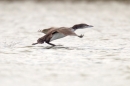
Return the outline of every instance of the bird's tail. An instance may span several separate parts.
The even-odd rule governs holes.
[[[37,43],[33,43],[32,45],[41,44],[43,44],[46,38],[46,35],[42,37],[37,40]]]
[[[34,43],[31,45],[35,45],[39,43]]]

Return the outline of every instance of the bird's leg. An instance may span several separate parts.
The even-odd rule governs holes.
[[[49,42],[45,42],[48,44],[53,46],[57,46],[56,45]]]
[[[77,37],[81,38],[85,35],[82,34]]]

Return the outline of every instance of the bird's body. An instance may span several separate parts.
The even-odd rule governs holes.
[[[74,25],[74,26],[69,28],[67,27],[61,27],[59,28],[53,27],[46,29],[41,30],[39,31],[45,34],[45,35],[37,40],[37,43],[33,43],[33,45],[37,44],[41,44],[45,42],[53,46],[56,46],[54,44],[50,43],[51,41],[62,38],[68,36],[77,36],[81,38],[84,36],[82,35],[78,36],[75,32],[74,34],[74,31],[80,28],[80,29],[83,28],[88,27],[92,27],[92,26],[85,24],[76,24],[78,25]]]
[[[61,33],[57,33],[55,34],[54,34],[50,40],[51,41],[58,39],[65,37],[67,36]]]

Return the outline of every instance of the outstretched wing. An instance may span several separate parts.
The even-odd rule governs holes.
[[[39,30],[39,32],[41,32],[45,34],[50,33],[48,32],[52,32],[51,31],[56,29],[56,27],[50,27],[52,28],[42,29],[44,30]]]

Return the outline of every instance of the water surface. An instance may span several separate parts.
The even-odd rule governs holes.
[[[130,6],[120,3],[113,2],[103,3],[99,2],[92,3],[88,3],[84,2],[80,3],[63,3],[59,2],[55,3],[45,3],[23,2],[16,2],[12,3],[0,2],[0,34],[1,32],[0,41],[0,85],[3,86],[44,86],[42,85],[49,86],[71,86],[69,85],[78,86],[124,86],[130,86],[130,17]],[[40,37],[44,35],[44,34],[37,32],[39,29],[43,29],[54,26],[57,27],[64,26],[69,27],[73,25],[80,23],[86,23],[94,26],[94,28],[90,28],[76,31],[77,34],[85,34],[84,38],[81,39],[77,37],[68,37],[54,41],[52,43],[63,46],[58,46],[48,49],[49,45],[46,44],[33,46],[31,44],[35,42]]]

